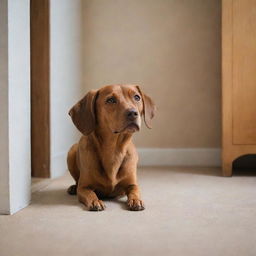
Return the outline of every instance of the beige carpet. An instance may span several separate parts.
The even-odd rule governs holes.
[[[12,216],[0,216],[0,256],[31,256],[52,255],[97,256],[120,255],[127,256],[141,255],[206,256],[247,256],[256,256],[256,177],[237,175],[230,178],[220,177],[220,169],[206,168],[144,168],[139,170],[139,179],[142,189],[142,193],[146,206],[146,210],[141,212],[131,212],[126,210],[124,201],[106,201],[107,210],[100,212],[88,212],[82,205],[78,203],[76,197],[66,194],[66,189],[73,182],[68,174],[64,177],[52,181],[33,194],[32,205]]]

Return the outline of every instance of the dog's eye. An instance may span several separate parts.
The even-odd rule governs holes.
[[[140,99],[141,99],[139,95],[135,95],[134,98],[136,101],[140,101]]]
[[[111,97],[107,99],[106,102],[107,103],[113,104],[118,102],[117,101],[114,97],[113,97]]]

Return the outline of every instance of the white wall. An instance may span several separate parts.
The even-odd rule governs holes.
[[[81,8],[82,10],[82,0],[50,0],[50,54],[51,58],[50,63],[51,67],[50,78],[51,91],[50,92],[51,97],[50,101],[51,109],[51,171],[51,177],[56,177],[61,175],[67,170],[66,161],[66,155],[70,146],[78,140],[79,135],[72,123],[70,117],[68,116],[68,112],[71,107],[83,94],[82,87],[82,39],[81,35],[82,29],[81,27],[82,23]]]
[[[1,122],[0,129],[0,187],[0,213],[7,214],[11,214],[28,205],[30,198],[30,183],[31,179],[30,152],[30,34],[30,15],[29,0],[0,0],[0,72],[0,101],[1,105],[0,118]]]

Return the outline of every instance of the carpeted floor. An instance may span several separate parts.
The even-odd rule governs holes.
[[[125,199],[117,201],[105,201],[107,208],[104,212],[88,212],[83,205],[79,204],[76,197],[66,194],[66,188],[73,183],[71,178],[68,174],[41,187],[39,191],[34,193],[31,205],[12,216],[0,216],[0,256],[41,256],[50,255],[98,256],[119,255],[126,256],[146,255],[201,256],[256,256],[256,177],[252,175],[236,175],[231,178],[220,177],[220,170],[213,168],[144,168],[139,170],[139,180],[141,185],[142,193],[146,206],[146,210],[141,212],[133,212],[126,210]]]

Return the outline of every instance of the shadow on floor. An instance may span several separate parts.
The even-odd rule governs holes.
[[[64,189],[54,189],[46,188],[46,189],[39,191],[35,192],[32,196],[31,204],[34,205],[50,205],[48,206],[55,205],[62,205],[73,206],[77,206],[84,210],[88,210],[87,209],[83,204],[79,202],[76,195],[69,195],[66,188]],[[127,210],[126,201],[124,197],[121,198],[107,199],[106,198],[102,199],[105,202],[114,202],[120,205],[120,208]]]
[[[72,196],[68,194],[67,193],[66,188],[64,189],[55,189],[45,188],[45,189],[38,191],[32,194],[32,198],[31,203],[34,204],[45,204],[49,205],[53,204],[54,205],[58,204],[63,205],[74,205],[78,203],[77,198],[76,196]]]

